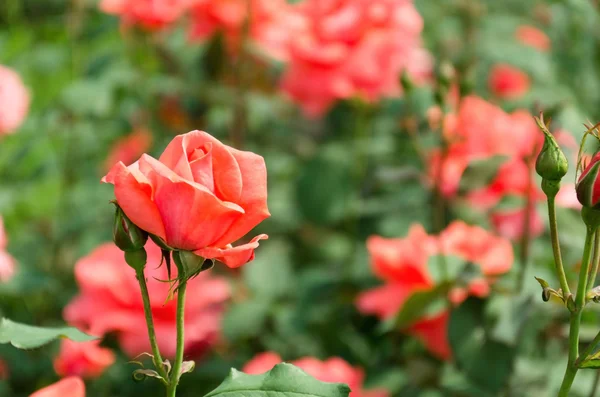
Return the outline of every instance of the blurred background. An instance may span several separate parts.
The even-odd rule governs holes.
[[[577,268],[585,235],[573,189],[575,157],[585,124],[600,119],[600,9],[595,0],[443,0],[299,0],[1,0],[0,5],[0,211],[7,237],[0,239],[0,315],[24,323],[43,326],[105,324],[102,342],[86,352],[59,342],[29,352],[0,345],[0,395],[21,397],[71,374],[85,377],[88,396],[158,396],[163,394],[155,380],[133,381],[135,341],[146,338],[143,321],[132,324],[127,318],[141,318],[135,281],[118,255],[99,252],[98,247],[111,241],[113,214],[112,187],[99,181],[117,160],[131,165],[144,152],[157,158],[173,136],[197,129],[208,132],[229,145],[263,155],[268,169],[270,217],[254,230],[271,236],[256,250],[256,260],[235,271],[219,265],[198,282],[191,296],[202,330],[191,330],[186,356],[196,360],[196,370],[182,379],[180,396],[201,396],[219,384],[231,367],[241,369],[257,354],[272,351],[271,360],[317,359],[304,365],[327,380],[341,380],[353,384],[354,396],[550,396],[556,393],[566,361],[567,312],[557,302],[542,302],[534,274],[556,286],[544,204],[532,166],[543,139],[532,118],[543,110],[572,165],[558,209],[565,262],[570,272]],[[440,276],[435,264],[440,256],[424,248],[429,237],[417,237],[416,226],[429,236],[443,236],[454,221],[481,227],[463,232],[459,248],[444,259],[450,271]],[[580,370],[572,395],[593,397],[597,376]],[[426,281],[411,281],[393,271],[408,260],[417,262]],[[439,280],[454,286],[442,325],[425,324],[449,293]],[[585,313],[582,341],[592,340],[600,324],[597,310]],[[68,308],[84,296],[97,302],[74,322]],[[395,285],[398,299],[363,295],[383,285]],[[370,235],[396,239],[394,249],[367,244]],[[157,297],[156,310],[172,326],[164,296]],[[435,291],[418,302],[403,303],[415,290]],[[474,263],[479,276],[464,278]],[[502,271],[485,268],[496,259]]]

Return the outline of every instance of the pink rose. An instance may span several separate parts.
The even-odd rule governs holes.
[[[258,224],[270,215],[267,206],[267,180],[264,159],[256,154],[237,150],[225,145],[205,132],[194,131],[174,138],[158,160],[145,154],[135,163],[128,167],[119,161],[104,178],[102,182],[113,183],[117,202],[130,220],[144,230],[160,238],[167,244],[176,249],[193,251],[201,257],[218,260],[230,267],[239,267],[254,258],[254,249],[258,247],[258,240],[268,238],[263,234],[255,237],[248,243],[233,248],[231,244],[244,236]]]
[[[289,40],[289,65],[282,82],[283,89],[294,101],[298,102],[308,116],[319,116],[329,109],[336,101],[356,96],[373,102],[384,96],[400,95],[399,77],[404,70],[417,82],[425,80],[429,77],[432,63],[429,55],[421,46],[420,37],[423,26],[423,20],[410,0],[306,0],[296,5],[298,14],[304,19]]]
[[[550,50],[551,42],[548,36],[542,31],[532,26],[526,25],[522,25],[518,27],[515,33],[515,37],[523,44],[537,49],[543,52]]]
[[[142,300],[134,270],[126,264],[122,251],[112,243],[102,245],[75,264],[75,277],[81,291],[64,310],[64,317],[67,322],[83,329],[91,334],[100,336],[114,332],[123,350],[131,357],[151,350],[148,338]],[[185,309],[186,326],[185,333],[185,344],[188,354],[201,353],[214,343],[219,336],[224,305],[230,294],[229,285],[223,278],[215,277],[209,272],[203,272],[188,282],[187,303]],[[170,284],[159,280],[168,280],[166,266],[157,266],[162,262],[161,250],[150,240],[145,246],[148,256],[148,264],[145,270],[156,331],[158,344],[165,357],[174,357],[176,348],[176,297],[166,302],[169,292]]]
[[[28,112],[30,100],[29,94],[20,77],[16,72],[4,66],[0,65],[0,135],[13,133],[23,122]]]
[[[58,357],[54,361],[54,367],[57,374],[63,377],[68,376],[76,376],[84,378],[95,378],[100,376],[106,368],[112,365],[115,361],[115,355],[110,349],[99,347],[99,341],[93,341],[80,343],[69,340],[62,340],[61,347]]]
[[[386,282],[383,286],[361,293],[356,302],[358,309],[363,313],[376,315],[382,319],[393,317],[403,306],[409,297],[416,292],[429,290],[435,287],[435,280],[430,276],[428,265],[430,258],[435,255],[451,255],[472,263],[479,267],[481,275],[470,280],[466,284],[453,287],[449,295],[450,301],[458,305],[469,296],[486,297],[490,292],[491,286],[499,276],[509,271],[514,260],[512,247],[509,241],[494,235],[477,226],[470,226],[460,221],[455,221],[437,236],[428,236],[420,225],[412,226],[406,238],[387,239],[375,235],[368,239],[367,244],[374,272]],[[450,359],[451,353],[445,330],[448,317],[446,309],[435,314],[424,316],[404,330],[408,334],[419,338],[431,353],[442,359]]]
[[[388,397],[389,393],[383,390],[371,391],[363,391],[364,373],[362,369],[350,366],[346,361],[336,357],[323,361],[310,357],[306,357],[290,362],[290,363],[300,368],[313,377],[324,382],[336,382],[348,384],[352,391],[349,397]],[[281,357],[275,353],[271,352],[266,352],[256,356],[243,367],[243,372],[250,374],[258,374],[266,372],[270,370],[277,364],[282,362]]]
[[[129,165],[136,161],[140,156],[151,148],[152,142],[152,135],[146,128],[136,128],[132,133],[127,136],[117,140],[111,149],[106,159],[104,169],[109,170],[115,163],[120,162]]]
[[[29,396],[31,397],[85,397],[85,384],[80,378],[76,377],[69,377],[61,380],[34,393]]]
[[[518,99],[527,93],[530,88],[530,80],[527,74],[519,69],[507,64],[500,64],[493,67],[490,73],[488,83],[490,91],[496,96],[503,99]]]

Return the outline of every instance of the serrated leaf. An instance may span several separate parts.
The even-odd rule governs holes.
[[[346,384],[322,382],[312,377],[293,365],[281,362],[268,372],[258,375],[248,375],[233,369],[221,385],[204,397],[232,397],[236,396],[253,397],[349,397],[350,389]]]
[[[60,327],[54,328],[40,327],[17,323],[3,317],[0,321],[0,344],[11,343],[15,348],[26,349],[32,349],[42,346],[60,338],[66,338],[78,342],[82,342],[94,340],[98,338],[84,333],[73,327]]]

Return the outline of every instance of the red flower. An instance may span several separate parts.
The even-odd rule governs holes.
[[[85,330],[91,334],[101,336],[114,331],[123,350],[131,357],[151,350],[148,338],[142,300],[134,270],[126,264],[122,251],[112,244],[104,244],[75,264],[75,277],[81,291],[64,310],[64,317],[68,322]],[[221,319],[224,308],[224,302],[229,298],[230,292],[228,284],[224,279],[211,276],[210,272],[203,272],[188,282],[188,297],[185,309],[186,313],[185,345],[189,352],[201,353],[214,343],[219,336]],[[148,264],[145,270],[158,343],[161,351],[167,357],[174,357],[176,348],[176,298],[166,301],[169,293],[170,284],[162,281],[168,278],[166,266],[157,267],[161,262],[161,250],[153,243],[149,241],[145,247],[148,254]]]
[[[127,136],[120,139],[114,144],[109,153],[105,162],[104,170],[108,170],[117,163],[121,162],[126,165],[130,165],[137,160],[140,156],[151,148],[152,142],[152,134],[146,129],[142,128],[138,128]]]
[[[347,362],[339,358],[331,358],[323,361],[310,357],[306,357],[290,362],[290,363],[300,368],[313,377],[324,382],[336,382],[348,384],[351,390],[350,397],[388,397],[389,393],[383,390],[371,391],[363,391],[364,373],[362,369],[350,366]],[[277,364],[282,362],[281,357],[275,353],[271,352],[266,352],[256,356],[243,367],[243,372],[250,374],[258,374],[266,372],[270,370]]]
[[[109,349],[100,347],[98,341],[93,341],[80,343],[69,340],[63,340],[61,344],[61,349],[59,355],[54,361],[54,367],[57,374],[63,377],[68,376],[77,376],[85,378],[94,378],[98,377],[103,373],[105,369],[113,364],[115,360],[115,354]]]
[[[490,91],[496,96],[503,99],[517,99],[528,93],[530,86],[530,80],[527,74],[519,69],[507,64],[498,64],[492,68],[488,82]]]
[[[85,397],[85,384],[80,378],[76,377],[69,377],[61,380],[34,393],[29,396],[31,397]]]
[[[13,133],[23,122],[28,112],[30,100],[29,94],[20,77],[15,71],[4,66],[0,65],[0,135]]]
[[[429,273],[428,262],[433,255],[449,255],[461,258],[478,266],[480,270],[481,275],[470,280],[467,284],[455,286],[448,296],[453,303],[458,304],[471,295],[481,297],[487,296],[490,291],[490,285],[494,283],[497,277],[509,271],[513,262],[513,252],[510,242],[500,237],[496,236],[477,226],[471,226],[456,220],[437,236],[430,236],[425,233],[422,227],[418,225],[412,226],[407,237],[402,239],[387,239],[377,236],[370,237],[367,242],[367,247],[371,256],[371,263],[375,273],[387,282],[382,286],[363,293],[359,296],[356,303],[359,310],[364,313],[377,315],[382,318],[392,317],[401,309],[408,298],[416,292],[429,290],[435,287],[435,282]],[[442,311],[433,315],[424,316],[404,331],[418,337],[433,354],[443,359],[449,359],[451,354],[445,332],[447,321],[447,312]]]
[[[593,208],[600,208],[600,181],[598,177],[600,173],[600,153],[596,153],[588,163],[579,177],[576,187],[577,198],[584,207]]]
[[[225,145],[205,132],[194,131],[174,138],[158,160],[144,154],[139,161],[127,167],[121,162],[116,164],[102,180],[114,184],[115,197],[127,217],[140,228],[159,237],[173,248],[193,251],[201,257],[217,259],[230,267],[238,267],[252,260],[259,240],[268,238],[264,234],[254,237],[249,243],[234,247],[230,244],[241,238],[263,220],[270,216],[267,206],[266,166],[262,157],[250,152],[240,151]]]
[[[320,116],[338,100],[357,96],[370,101],[376,100],[383,96],[400,94],[399,77],[403,71],[407,71],[413,79],[422,80],[428,78],[431,68],[430,56],[421,48],[420,39],[423,22],[411,0],[306,0],[297,6],[298,12],[305,20],[289,39],[290,56],[288,69],[283,78],[283,88],[303,109],[309,116]]]
[[[139,25],[145,29],[156,30],[167,27],[181,17],[195,0],[101,0],[99,8],[104,12],[110,14],[119,15],[125,25]]]
[[[549,37],[542,31],[532,26],[522,25],[518,27],[515,33],[515,37],[523,44],[537,49],[543,52],[550,50],[551,44]]]

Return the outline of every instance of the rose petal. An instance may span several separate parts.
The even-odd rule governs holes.
[[[69,377],[61,380],[34,393],[29,396],[31,397],[85,397],[85,384],[80,378],[76,377]]]
[[[194,251],[194,253],[207,259],[214,259],[219,261],[231,268],[237,268],[254,259],[254,251],[259,245],[258,241],[262,239],[268,239],[267,234],[262,234],[255,237],[248,243],[234,247],[219,248],[209,247]]]
[[[138,170],[138,163],[134,163],[131,167],[126,167],[121,161],[113,166],[109,173],[101,181],[105,183],[112,183],[114,187],[115,196],[119,205],[132,222],[142,229],[150,233],[165,239],[165,229],[158,208],[152,200],[153,191],[153,187]]]

